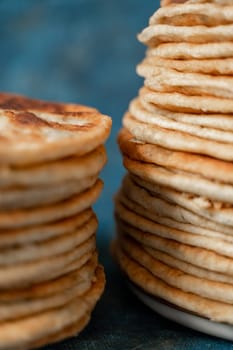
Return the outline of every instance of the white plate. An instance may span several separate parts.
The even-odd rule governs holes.
[[[202,317],[182,310],[178,308],[174,305],[161,300],[147,294],[132,283],[128,282],[129,287],[136,296],[144,303],[159,314],[167,318],[180,324],[201,332],[217,337],[233,341],[233,327],[229,325],[225,324],[219,323],[214,322]]]

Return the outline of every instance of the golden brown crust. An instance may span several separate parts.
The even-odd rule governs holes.
[[[81,155],[86,154],[105,142],[110,133],[111,125],[111,119],[97,111],[96,109],[76,104],[67,104],[48,102],[27,98],[22,96],[7,94],[0,94],[0,125],[1,129],[0,138],[0,160],[2,164],[30,164],[57,159],[73,155]]]

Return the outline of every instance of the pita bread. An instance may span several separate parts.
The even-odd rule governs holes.
[[[146,87],[154,91],[159,92],[175,92],[187,95],[205,96],[209,96],[218,97],[226,99],[231,99],[233,96],[233,88],[232,90],[233,78],[230,76],[213,76],[209,74],[195,73],[178,72],[174,69],[165,68],[159,67],[154,67],[153,75],[147,76],[144,83]]]
[[[82,226],[78,228],[73,232],[62,235],[45,241],[29,244],[27,244],[6,249],[4,247],[0,252],[0,267],[39,260],[44,258],[56,256],[64,253],[69,251],[88,240],[90,238],[95,234],[98,224],[97,219],[94,214],[87,223]]]
[[[18,209],[10,211],[0,212],[0,229],[13,229],[23,227],[28,227],[34,225],[38,225],[66,218],[77,214],[90,207],[98,198],[103,186],[102,181],[97,180],[95,184],[89,189],[64,201],[48,206],[37,207],[37,208]]]
[[[178,191],[184,192],[209,198],[210,200],[233,204],[233,198],[231,193],[233,189],[232,186],[207,180],[198,176],[192,174],[182,172],[174,171],[173,169],[165,168],[156,165],[151,163],[145,163],[133,160],[128,157],[124,156],[123,161],[124,165],[129,172],[153,184],[158,185],[167,186],[172,188]],[[221,223],[226,224],[225,221]],[[232,210],[231,206],[229,210]]]
[[[167,149],[154,144],[145,143],[137,140],[127,129],[123,129],[119,132],[118,139],[118,143],[122,153],[131,158],[138,161],[156,164],[167,168],[171,168],[194,174],[200,175],[202,177],[228,184],[228,185],[233,184],[233,163],[215,159],[210,157]]]
[[[77,337],[82,330],[86,327],[90,320],[90,314],[86,314],[86,315],[79,320],[79,321],[75,322],[71,325],[56,333],[51,336],[44,337],[37,341],[29,344],[25,347],[21,347],[21,350],[27,350],[41,347],[50,344],[55,344],[59,342],[68,338]]]
[[[232,305],[217,301],[215,301],[190,293],[185,292],[177,288],[172,287],[156,277],[136,262],[126,256],[118,246],[116,252],[117,258],[121,268],[124,271],[131,281],[148,293],[166,300],[180,307],[201,315],[215,321],[233,324],[233,310]]]
[[[70,157],[60,160],[43,163],[40,163],[28,166],[18,166],[0,165],[0,188],[6,188],[12,186],[27,186],[25,187],[34,186],[57,186],[57,190],[59,185],[69,182],[76,182],[83,178],[87,178],[95,174],[99,173],[105,164],[107,159],[105,148],[101,146],[93,151],[80,157]]]
[[[132,259],[152,273],[153,275],[169,285],[190,293],[214,300],[219,301],[226,303],[233,304],[233,285],[231,284],[212,281],[194,276],[193,276],[173,267],[172,267],[152,256],[142,249],[138,243],[131,239],[124,237],[120,237],[120,243],[121,249],[126,253],[128,257]]]
[[[141,216],[159,224],[185,232],[197,235],[205,236],[206,238],[209,237],[209,239],[216,238],[225,241],[229,243],[233,243],[233,238],[232,234],[225,234],[220,231],[212,230],[200,227],[201,226],[191,224],[189,221],[184,223],[177,220],[177,218],[173,218],[174,214],[167,214],[167,210],[170,206],[163,203],[165,202],[158,200],[160,199],[156,200],[156,205],[160,204],[162,208],[157,211],[155,210],[148,210],[146,205],[141,205],[136,202],[130,199],[121,191],[115,199],[124,205],[123,206],[127,208],[131,211]],[[171,205],[171,211],[173,209]]]
[[[2,322],[0,326],[1,339],[0,340],[0,349],[9,350],[15,348],[20,349],[28,349],[33,342],[37,342],[42,344],[42,339],[48,338],[49,336],[53,336],[67,327],[72,325],[82,319],[87,314],[89,315],[102,293],[104,288],[105,280],[103,270],[99,268],[96,274],[96,279],[89,291],[81,297],[74,298],[74,299],[62,307],[50,310],[25,318],[19,319],[14,321]]]
[[[32,164],[40,162],[58,159],[74,155],[80,156],[93,150],[100,145],[104,143],[109,135],[111,126],[111,119],[101,114],[96,110],[88,107],[71,104],[57,104],[30,99],[25,97],[8,94],[0,94],[0,122],[2,132],[0,140],[0,158],[1,164]]]
[[[145,181],[141,178],[133,176],[134,181],[141,186],[159,195],[173,203],[175,203],[186,209],[187,209],[209,220],[225,225],[232,227],[233,225],[233,214],[232,207],[226,206],[220,203],[214,202],[202,196],[196,196],[192,194],[184,193],[178,191],[168,187],[161,186],[157,184]]]
[[[141,105],[147,110],[155,114],[157,114],[169,119],[188,124],[201,126],[209,128],[213,128],[219,130],[229,131],[233,131],[233,120],[231,115],[217,114],[198,114],[184,113],[174,112],[156,107],[154,104],[146,102],[144,99],[139,98]]]
[[[169,221],[177,228],[186,227],[186,230],[189,232],[222,238],[232,243],[233,237],[232,228],[228,226],[219,224],[210,220],[208,220],[170,201],[150,192],[144,188],[141,187],[132,180],[130,176],[126,176],[123,181],[122,190],[118,197],[126,206],[142,215],[152,219],[161,220],[165,222],[166,218],[170,218],[173,221]],[[179,226],[179,223],[186,224],[183,226]]]
[[[233,38],[233,25],[231,22],[230,24],[214,26],[215,27],[209,27],[200,25],[190,27],[188,26],[175,26],[164,24],[151,25],[143,30],[138,36],[138,40],[144,44],[151,47],[155,47],[161,43],[175,42],[177,43],[181,42],[194,43],[198,43],[203,44],[203,43],[231,41]]]
[[[64,274],[59,277],[45,282],[37,283],[26,288],[11,289],[5,290],[7,291],[1,290],[0,293],[0,300],[2,304],[7,303],[13,303],[19,301],[28,301],[41,298],[52,296],[63,291],[81,283],[92,279],[94,273],[97,266],[98,258],[97,252],[93,254],[88,261],[76,269]]]
[[[139,121],[130,114],[126,113],[123,119],[123,123],[124,127],[130,131],[139,141],[155,144],[170,149],[174,149],[180,151],[202,154],[214,157],[220,159],[228,161],[233,161],[233,147],[232,143],[220,142],[215,141],[206,139],[202,137],[195,136],[183,131],[172,130],[168,128],[168,124],[166,124],[166,129],[163,124],[163,127]]]
[[[140,215],[130,210],[117,201],[116,204],[116,212],[118,216],[121,220],[138,229],[144,232],[152,234],[159,236],[185,244],[210,250],[222,255],[233,258],[233,247],[232,243],[219,238],[211,237],[206,236],[194,233],[191,233],[155,222]]]
[[[88,261],[92,255],[95,251],[96,247],[96,240],[94,235],[87,240],[87,241],[67,252],[56,256],[48,257],[42,259],[16,265],[0,266],[0,288],[3,290],[15,288],[24,288],[36,283],[50,280],[56,278],[74,270],[78,268]]]
[[[20,245],[30,244],[34,244],[57,237],[73,232],[83,225],[88,222],[93,215],[93,211],[89,208],[74,216],[63,219],[53,222],[45,224],[23,228],[16,229],[10,230],[0,230],[0,249],[5,248],[13,247]]]
[[[71,181],[60,184],[58,184],[40,187],[0,189],[0,210],[8,210],[28,208],[32,209],[34,207],[53,204],[67,199],[78,194],[83,192],[87,190],[95,184],[99,175],[95,173],[95,175],[81,179],[77,181]]]
[[[233,76],[233,58],[205,59],[187,59],[183,60],[179,59],[168,59],[155,56],[147,56],[137,67],[137,72],[140,76],[147,77],[154,75],[157,71],[159,67],[162,68],[171,69],[175,70],[179,72],[211,74],[215,76],[224,75]]]
[[[150,25],[159,24],[167,24],[175,26],[196,26],[200,25],[207,26],[215,26],[223,24],[228,24],[233,22],[233,8],[232,4],[225,6],[221,6],[221,3],[217,4],[210,3],[210,2],[202,4],[198,3],[191,3],[183,1],[179,6],[170,6],[165,8],[161,8],[156,11],[150,19]]]
[[[161,251],[144,246],[142,246],[145,251],[152,256],[170,266],[178,269],[191,275],[201,278],[213,281],[216,281],[233,285],[233,277],[219,273],[214,272],[194,265],[173,257],[170,255]]]
[[[174,240],[169,239],[161,237],[157,235],[144,232],[129,225],[122,221],[118,217],[117,221],[118,233],[128,235],[144,246],[164,252],[176,258],[194,265],[202,268],[229,276],[233,277],[233,259],[216,253],[216,252],[198,247],[181,243]]]
[[[141,122],[157,126],[163,128],[180,132],[186,133],[189,135],[197,136],[199,141],[201,138],[214,141],[226,143],[233,143],[233,132],[224,130],[217,130],[211,127],[210,128],[202,126],[201,127],[197,125],[193,125],[189,123],[185,123],[171,119],[159,114],[155,114],[152,112],[146,110],[138,99],[131,102],[129,109],[130,114],[136,119]],[[198,116],[195,117],[198,118]]]
[[[209,43],[208,42],[201,44],[189,43],[183,42],[185,43],[167,43],[161,44],[155,48],[150,48],[147,52],[147,56],[157,56],[162,58],[171,59],[207,59],[228,58],[232,58],[233,54],[233,46],[232,42],[228,41],[229,42]]]

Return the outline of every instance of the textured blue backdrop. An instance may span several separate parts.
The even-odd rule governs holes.
[[[100,223],[98,240],[102,260],[106,268],[108,280],[106,292],[94,313],[92,322],[80,337],[55,346],[51,346],[46,349],[80,349],[84,350],[107,349],[119,350],[128,349],[134,350],[171,349],[183,350],[204,349],[233,349],[233,345],[189,330],[166,320],[155,314],[135,299],[126,289],[117,269],[111,261],[108,251],[108,245],[114,230],[112,197],[119,186],[123,173],[120,157],[115,140],[121,124],[121,118],[131,98],[136,95],[138,89],[142,82],[135,74],[135,65],[143,58],[144,47],[137,42],[136,35],[148,22],[148,18],[158,6],[160,1],[124,0],[0,0],[0,43],[1,47],[0,62],[0,90],[22,93],[35,97],[56,100],[78,102],[94,106],[113,117],[113,128],[111,138],[108,142],[109,162],[102,175],[105,182],[105,188],[102,196],[96,207]]]

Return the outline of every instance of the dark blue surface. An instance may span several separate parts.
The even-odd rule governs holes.
[[[101,257],[107,272],[107,288],[104,296],[95,310],[92,321],[85,331],[77,338],[45,349],[64,350],[93,350],[97,349],[128,350],[170,350],[233,349],[233,344],[192,331],[168,321],[155,314],[137,300],[127,290],[116,267],[112,262],[108,250],[109,242],[114,232],[112,196],[119,187],[123,172],[119,153],[115,142],[116,134],[120,127],[122,116],[131,98],[136,95],[142,81],[135,75],[135,67],[144,55],[144,47],[137,42],[136,35],[147,23],[149,17],[158,6],[159,1],[124,0],[3,0],[0,3],[0,46],[0,90],[17,92],[40,98],[78,102],[96,107],[113,118],[113,128],[111,138],[108,143],[109,162],[102,175],[105,182],[105,188],[102,196],[95,208],[100,221],[98,238]]]

